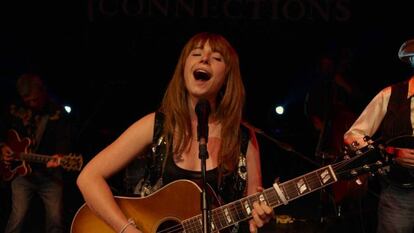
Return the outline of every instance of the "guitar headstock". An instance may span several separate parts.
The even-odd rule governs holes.
[[[83,159],[82,155],[76,154],[71,153],[71,154],[63,156],[60,161],[60,165],[66,170],[71,171],[79,171],[82,169],[83,163]]]
[[[353,179],[361,175],[365,174],[369,174],[373,176],[377,174],[382,174],[386,171],[385,170],[389,165],[380,160],[376,161],[377,162],[363,164],[362,166],[351,168],[340,171],[337,175],[342,179]]]
[[[351,179],[356,177],[362,174],[372,174],[370,175],[380,174],[384,173],[384,169],[389,165],[384,155],[385,149],[384,145],[378,141],[374,141],[368,137],[364,137],[365,146],[361,147],[359,143],[355,141],[349,145],[345,146],[344,154],[344,160],[336,165],[342,171],[338,173],[342,178]]]

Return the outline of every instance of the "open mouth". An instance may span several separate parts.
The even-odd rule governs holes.
[[[208,81],[211,77],[211,74],[204,70],[198,69],[200,70],[195,70],[193,74],[196,80]]]

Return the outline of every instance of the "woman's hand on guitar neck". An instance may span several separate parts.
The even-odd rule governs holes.
[[[267,223],[274,217],[274,213],[273,209],[264,202],[257,202],[257,201],[253,203],[253,207],[254,207],[252,215],[253,217],[254,218],[249,221],[249,229],[251,233],[256,233],[258,228],[262,227],[265,223]],[[262,193],[263,189],[263,188],[258,186],[257,191]]]
[[[414,167],[414,149],[405,148],[387,147],[386,149],[387,153],[395,155],[395,159],[394,160],[399,164],[404,167],[413,169]]]
[[[62,157],[62,155],[56,154],[52,156],[52,159],[47,162],[46,167],[49,168],[55,168],[59,166],[60,166],[60,161]]]

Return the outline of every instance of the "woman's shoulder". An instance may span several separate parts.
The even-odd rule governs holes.
[[[155,112],[150,112],[143,116],[139,119],[138,119],[136,123],[153,123],[155,120],[157,113]]]

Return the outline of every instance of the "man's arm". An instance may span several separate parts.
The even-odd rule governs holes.
[[[367,136],[371,137],[375,134],[380,126],[383,119],[386,113],[389,100],[391,92],[391,87],[387,87],[377,94],[366,107],[358,118],[351,127],[344,135],[344,141],[345,145],[349,145],[355,142],[360,148],[368,144],[364,141],[364,137]]]

